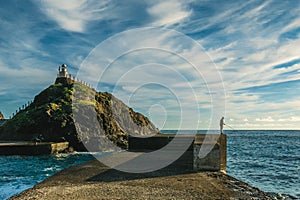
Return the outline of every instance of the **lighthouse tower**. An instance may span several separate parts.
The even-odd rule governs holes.
[[[68,77],[67,66],[68,65],[64,64],[61,66],[60,65],[58,70],[59,72],[57,76],[59,78],[67,78]]]

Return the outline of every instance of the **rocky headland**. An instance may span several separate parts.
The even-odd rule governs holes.
[[[99,134],[103,134],[113,143],[120,148],[127,149],[128,145],[128,134],[149,135],[158,133],[157,128],[152,124],[148,118],[128,107],[120,100],[115,97],[111,94],[106,92],[97,92],[85,84],[73,80],[65,77],[58,77],[54,84],[35,96],[34,101],[24,109],[20,110],[15,116],[0,127],[0,140],[5,141],[34,141],[38,139],[45,142],[57,142],[66,141],[70,143],[70,148],[79,151],[86,151],[85,145],[93,144],[94,151],[106,148],[101,140],[95,142],[95,138],[99,138]],[[75,123],[74,115],[81,119],[81,123]],[[89,113],[94,113],[94,117]],[[99,126],[99,129],[94,128]]]

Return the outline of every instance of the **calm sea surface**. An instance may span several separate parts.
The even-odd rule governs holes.
[[[266,192],[287,194],[300,199],[300,131],[227,131],[227,173],[245,182]],[[74,165],[93,159],[93,155],[82,153],[64,154],[41,156],[0,156],[0,199],[6,199],[11,196],[31,187],[44,180],[48,177],[67,167]],[[173,131],[163,131],[166,133],[175,132]],[[195,131],[184,131],[190,133]],[[198,133],[205,133],[203,130]]]

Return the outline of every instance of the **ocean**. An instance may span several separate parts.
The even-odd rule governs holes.
[[[246,131],[224,131],[227,135],[227,174],[258,188],[266,192],[277,194],[282,194],[286,196],[291,196],[296,199],[300,199],[300,131]],[[65,154],[34,156],[0,156],[0,199],[6,199],[29,188],[51,176],[61,170],[73,165],[88,161],[94,158],[91,154],[85,153],[76,153],[72,154]],[[162,131],[166,133],[170,133],[175,131]],[[187,133],[191,133],[195,131],[183,131]],[[200,133],[205,133],[205,131],[197,131]],[[102,155],[105,156],[107,152]]]
[[[238,179],[243,181],[266,192],[273,193],[277,193],[290,195],[300,200],[300,131],[234,131],[228,133],[227,148],[227,173]]]

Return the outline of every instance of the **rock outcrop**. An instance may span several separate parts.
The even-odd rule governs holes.
[[[121,101],[108,92],[97,92],[83,84],[79,83],[73,81],[67,78],[57,78],[55,84],[50,86],[35,97],[33,102],[26,108],[22,110],[0,127],[0,140],[32,141],[38,138],[44,141],[58,142],[59,141],[68,141],[73,148],[78,151],[93,150],[103,150],[110,148],[111,144],[126,149],[128,148],[128,134],[145,135],[151,135],[159,133],[157,128],[150,122],[148,118],[139,113],[135,112]],[[91,149],[86,148],[88,145]]]
[[[3,120],[4,118],[3,114],[2,114],[0,110],[0,120]]]

